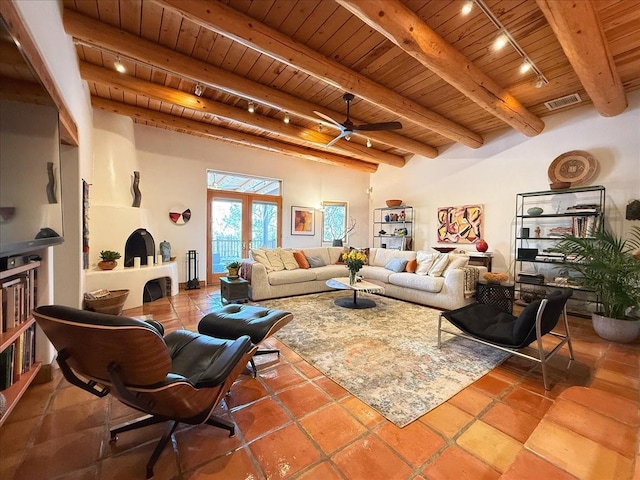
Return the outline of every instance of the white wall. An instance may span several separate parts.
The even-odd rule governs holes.
[[[349,215],[356,219],[357,227],[350,235],[350,245],[366,246],[369,242],[370,207],[368,194],[369,174],[315,162],[306,161],[262,151],[136,124],[133,128],[136,160],[140,173],[141,209],[148,212],[150,229],[157,245],[165,239],[172,245],[172,255],[177,257],[180,281],[186,281],[186,252],[194,249],[200,254],[199,279],[206,279],[207,197],[206,170],[211,169],[283,180],[283,207],[282,246],[287,247],[321,246],[321,212],[316,212],[315,236],[291,236],[291,206],[316,207],[323,201],[348,201]],[[119,150],[115,142],[132,143],[128,133],[116,127],[121,121],[119,116],[111,113],[95,112],[95,145],[109,143],[112,150]],[[191,220],[183,225],[176,225],[169,220],[168,214],[171,208],[180,205],[192,210]],[[92,265],[97,259],[98,245],[104,245],[106,232],[111,226],[92,226]],[[130,181],[124,177],[131,172],[125,171],[118,184],[128,190]],[[96,176],[94,185],[98,191],[103,192],[102,179]],[[94,202],[109,203],[101,194],[98,199],[91,195],[92,208]],[[105,171],[104,165],[96,165],[94,171]],[[128,169],[132,161],[125,158],[124,164]],[[91,215],[91,223],[99,222],[95,215]],[[102,153],[96,152],[96,159],[103,157]],[[117,195],[121,195],[121,187],[117,185]],[[94,232],[102,232],[97,239]]]
[[[542,134],[530,139],[514,131],[488,136],[484,147],[474,150],[458,145],[451,146],[435,159],[413,158],[402,170],[382,165],[371,177],[374,205],[384,207],[384,199],[399,198],[416,208],[416,248],[428,249],[436,244],[436,212],[438,207],[479,203],[484,205],[484,236],[494,254],[494,271],[507,271],[511,267],[513,227],[516,193],[549,189],[548,167],[557,156],[571,150],[584,150],[589,152],[599,161],[599,169],[589,184],[606,186],[606,222],[609,227],[619,232],[628,229],[631,222],[623,221],[625,207],[630,200],[640,198],[640,91],[628,96],[630,107],[622,114],[612,118],[601,117],[591,105],[543,118],[546,126]]]

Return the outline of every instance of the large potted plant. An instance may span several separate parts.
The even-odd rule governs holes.
[[[601,337],[610,340],[625,343],[635,340],[640,332],[640,321],[637,310],[640,305],[640,261],[637,257],[637,253],[640,248],[640,227],[633,226],[629,234],[629,238],[624,239],[604,229],[591,237],[566,236],[551,250],[564,254],[568,262],[563,266],[577,275],[571,281],[596,293],[601,310],[592,314],[594,328]]]

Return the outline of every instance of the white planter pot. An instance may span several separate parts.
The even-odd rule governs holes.
[[[604,339],[620,343],[629,343],[634,341],[640,335],[640,320],[620,320],[607,317],[592,312],[592,318],[593,326],[597,334]]]

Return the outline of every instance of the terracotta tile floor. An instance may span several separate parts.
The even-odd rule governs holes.
[[[401,430],[273,338],[266,342],[282,351],[280,358],[273,355],[256,357],[260,377],[241,376],[216,414],[232,418],[238,427],[232,439],[222,430],[207,426],[181,426],[155,466],[155,479],[195,480],[200,479],[248,480],[288,478],[310,480],[353,479],[477,480],[492,479],[517,480],[625,480],[640,479],[639,411],[640,341],[630,345],[612,344],[595,336],[587,319],[571,318],[576,362],[566,371],[566,347],[554,362],[552,391],[544,392],[539,366],[514,356],[443,404]],[[122,434],[115,446],[109,444],[108,426],[135,418],[137,413],[110,397],[100,399],[69,385],[56,369],[53,382],[32,386],[0,430],[0,476],[1,480],[108,479],[144,479],[146,463],[164,426],[158,425]],[[187,291],[125,312],[130,315],[151,314],[170,331],[179,328],[194,330],[200,318],[221,305],[217,288]]]

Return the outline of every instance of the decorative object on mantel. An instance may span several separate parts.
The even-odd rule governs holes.
[[[141,204],[141,193],[139,189],[140,176],[140,172],[138,171],[134,171],[134,175],[132,187],[133,191],[133,195],[134,197],[132,206],[135,207],[139,208]]]
[[[484,272],[483,278],[489,283],[500,283],[504,282],[508,280],[509,276],[507,273],[489,272],[485,273]]]
[[[104,250],[100,251],[100,256],[102,260],[97,263],[98,267],[102,270],[110,270],[114,269],[117,265],[117,259],[121,258],[121,254],[116,251]]]
[[[159,244],[159,248],[162,255],[162,261],[165,262],[169,262],[171,257],[171,244],[165,240],[164,240]]]
[[[626,217],[625,215],[626,220],[640,220],[640,200],[636,200],[638,199],[632,201],[627,205],[626,210]]]
[[[486,241],[482,239],[479,239],[476,243],[476,250],[479,252],[486,252],[488,249],[488,245]]]
[[[56,189],[54,169],[54,162],[48,162],[47,165],[48,183],[46,188],[48,200],[48,204],[54,204],[58,203],[57,200],[55,191]]]
[[[171,222],[177,225],[184,225],[190,220],[191,216],[191,210],[183,206],[175,206],[170,209],[169,216]]]
[[[575,150],[564,153],[553,160],[548,169],[548,175],[552,185],[561,182],[567,182],[572,186],[578,186],[587,184],[595,174],[598,166],[598,161],[588,152],[579,150]],[[567,187],[557,187],[560,188],[569,188]]]
[[[391,200],[386,200],[386,203],[387,207],[392,208],[401,206],[403,202],[402,200],[394,199],[389,199]]]

